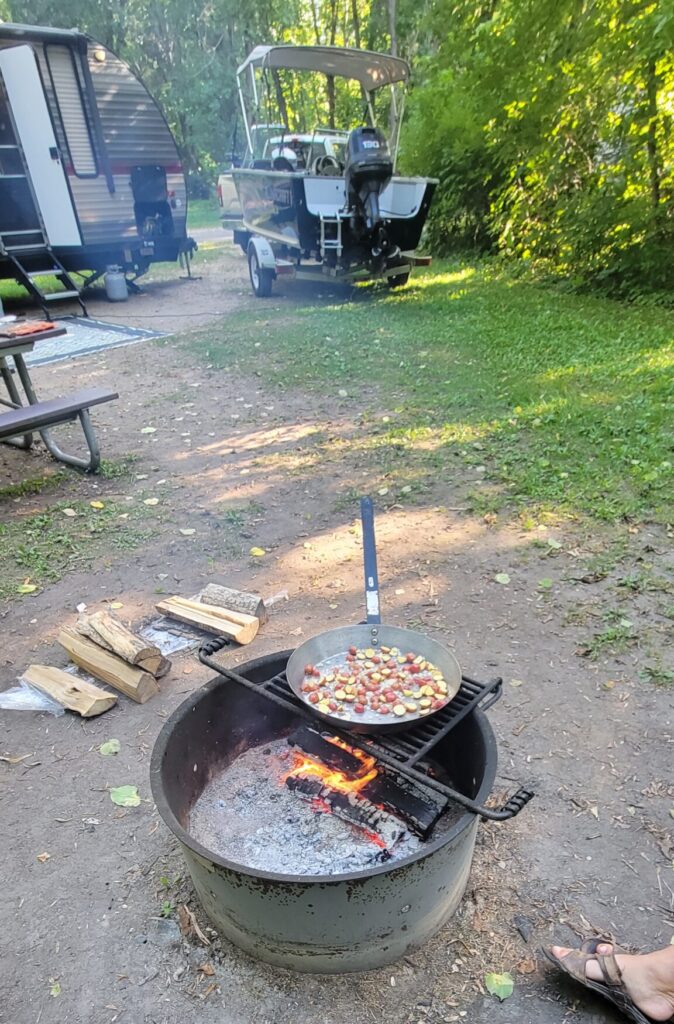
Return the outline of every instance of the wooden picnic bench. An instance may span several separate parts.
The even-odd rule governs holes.
[[[32,350],[35,339],[31,336],[11,339],[0,339],[0,373],[8,390],[9,400],[0,399],[0,403],[10,409],[6,412],[0,412],[0,440],[24,448],[31,448],[33,441],[32,432],[38,432],[51,455],[57,460],[92,473],[96,472],[100,466],[100,451],[89,413],[91,407],[119,398],[116,392],[100,388],[89,388],[61,398],[39,401],[33,389],[28,370],[22,354]],[[89,458],[82,458],[62,451],[52,438],[48,428],[77,419],[80,421],[89,453]],[[28,400],[28,405],[22,404],[21,397],[6,360],[9,355],[13,358],[18,376]]]

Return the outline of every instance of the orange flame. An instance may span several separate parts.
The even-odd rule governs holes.
[[[282,777],[282,784],[290,777],[305,776],[317,778],[328,788],[344,793],[358,793],[379,774],[375,766],[375,758],[358,749],[350,746],[338,737],[330,737],[329,742],[345,750],[357,758],[361,763],[361,770],[357,776],[351,777],[340,771],[330,768],[300,752],[294,752],[294,767]]]

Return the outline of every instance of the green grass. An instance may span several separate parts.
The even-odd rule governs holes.
[[[474,501],[492,511],[509,507],[537,514],[584,516],[610,522],[633,520],[671,521],[674,453],[672,439],[674,396],[674,321],[670,312],[655,307],[631,306],[595,297],[567,294],[517,281],[487,263],[468,265],[440,263],[431,271],[419,273],[407,289],[389,294],[385,289],[359,288],[326,306],[297,291],[294,306],[286,298],[280,306],[273,299],[190,338],[190,348],[216,367],[230,366],[248,369],[264,356],[262,375],[269,384],[309,389],[343,388],[358,401],[363,384],[375,384],[379,397],[363,400],[364,429],[347,446],[365,458],[376,459],[409,483],[448,482],[457,466],[474,474],[482,465],[486,484]],[[326,442],[324,457],[335,457],[334,444]],[[381,417],[382,406],[391,413],[388,424]]]
[[[66,471],[59,470],[55,472],[49,473],[38,477],[26,478],[14,484],[8,484],[0,487],[0,499],[12,499],[24,496],[37,494],[57,488],[62,482],[66,476]]]
[[[47,510],[24,517],[15,517],[9,522],[0,524],[0,599],[6,599],[18,594],[18,588],[25,582],[40,589],[46,584],[56,582],[69,572],[91,568],[97,560],[115,550],[133,550],[154,534],[148,525],[151,515],[145,506],[130,508],[127,503],[105,502],[103,509],[95,510],[87,501],[73,502],[61,501]],[[75,510],[76,516],[65,515],[65,508]]]
[[[221,211],[216,197],[205,200],[198,200],[190,199],[188,202],[188,230],[199,228],[221,227]]]

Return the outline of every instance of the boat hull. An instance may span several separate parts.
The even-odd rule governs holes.
[[[321,249],[321,219],[330,221],[341,216],[342,245],[344,258],[351,263],[362,260],[365,249],[369,255],[372,243],[354,234],[349,217],[345,215],[347,201],[344,178],[316,176],[299,173],[242,168],[232,172],[241,205],[243,223],[249,232],[265,236],[273,242],[302,254],[314,254]],[[433,179],[393,177],[380,196],[380,210],[391,243],[404,252],[413,252],[418,246],[437,182]]]

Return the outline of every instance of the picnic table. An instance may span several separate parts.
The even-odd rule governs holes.
[[[0,337],[0,373],[7,392],[7,398],[0,396],[0,405],[11,410],[7,412],[0,411],[0,440],[28,450],[34,443],[33,433],[38,433],[49,452],[58,461],[95,473],[100,465],[100,451],[89,413],[90,407],[118,398],[118,393],[100,388],[86,389],[62,398],[40,401],[36,394],[24,356],[33,350],[36,340],[43,338],[53,338],[67,333],[64,327],[56,327],[39,333]],[[90,456],[84,458],[64,452],[53,439],[49,428],[79,418]],[[13,362],[15,374],[12,370],[9,360]]]

